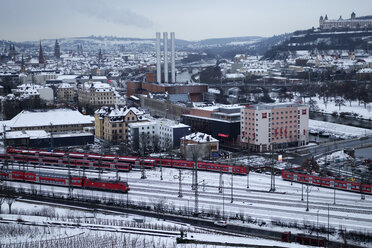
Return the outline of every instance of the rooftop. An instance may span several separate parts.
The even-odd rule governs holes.
[[[211,135],[199,132],[195,132],[197,133],[193,133],[182,138],[182,139],[191,140],[195,142],[202,143],[217,142],[219,141],[211,136]]]
[[[65,109],[54,109],[50,110],[45,110],[27,111],[23,110],[17,115],[6,123],[12,128],[29,127],[44,126],[48,126],[52,125],[55,126],[62,125],[85,124],[92,124],[94,120],[92,117],[83,115],[79,111],[75,110]]]
[[[262,110],[267,110],[284,108],[299,107],[305,107],[309,105],[297,103],[273,103],[271,104],[262,104],[246,105],[245,109]]]

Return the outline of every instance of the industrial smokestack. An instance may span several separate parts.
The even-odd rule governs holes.
[[[157,83],[161,83],[161,56],[160,51],[161,53],[160,48],[160,32],[156,32],[156,48],[157,64]]]
[[[168,83],[168,33],[166,32],[163,33],[164,43],[164,82],[167,83]]]
[[[171,82],[174,83],[176,82],[176,78],[175,65],[175,32],[172,32],[170,33],[171,37]]]

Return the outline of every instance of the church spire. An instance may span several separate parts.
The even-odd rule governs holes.
[[[60,59],[60,46],[58,42],[58,40],[56,40],[55,43],[54,51],[54,55],[56,59]]]
[[[45,63],[43,53],[41,41],[40,41],[39,56],[39,64],[44,64]]]

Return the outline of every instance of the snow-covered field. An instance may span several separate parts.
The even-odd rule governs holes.
[[[338,114],[342,112],[346,112],[358,114],[358,118],[372,120],[372,103],[367,104],[365,108],[362,102],[360,105],[358,101],[352,101],[350,106],[350,101],[345,101],[345,106],[341,106],[341,109],[340,107],[335,105],[335,103],[332,98],[329,98],[328,102],[326,104],[323,99],[319,97],[313,97],[312,99],[316,101],[316,105],[320,108],[320,112],[331,114],[334,112],[338,113]],[[306,98],[306,102],[308,102],[309,98]]]
[[[217,213],[230,219],[230,223],[280,231],[305,232],[315,234],[313,227],[322,227],[326,230],[329,216],[330,229],[336,231],[329,237],[334,240],[341,239],[337,232],[340,228],[369,235],[372,231],[371,223],[372,219],[372,196],[367,195],[365,200],[361,200],[361,195],[342,191],[336,191],[336,204],[334,204],[334,191],[330,189],[308,186],[309,211],[306,211],[307,188],[300,184],[284,181],[278,176],[275,181],[276,189],[275,193],[269,192],[271,179],[270,175],[253,173],[249,177],[249,189],[247,189],[247,176],[237,176],[223,175],[224,189],[222,194],[218,192],[219,181],[219,174],[207,172],[198,172],[199,188],[199,212],[204,213]],[[175,169],[163,168],[163,174],[164,180],[160,180],[160,171],[158,167],[156,170],[146,171],[147,179],[141,179],[141,171],[135,171],[120,174],[121,178],[128,181],[131,188],[128,198],[129,203],[135,203],[145,206],[151,206],[158,205],[168,209],[183,210],[187,212],[194,212],[194,192],[191,188],[192,171],[182,171],[182,189],[183,197],[178,197],[179,186],[178,181],[179,171]],[[112,197],[116,199],[123,198],[121,194],[94,191],[94,197]],[[43,186],[43,190],[51,190],[55,192],[66,192],[68,189],[52,186]],[[80,190],[74,189],[74,195],[93,195],[89,190]],[[116,177],[114,172],[105,172],[103,177]],[[10,183],[19,187],[28,187],[18,183]],[[233,181],[233,195],[230,189]],[[244,221],[238,219],[243,216]]]
[[[345,125],[322,121],[315,120],[309,119],[309,126],[310,130],[313,130],[319,132],[326,132],[336,137],[343,138],[343,139],[352,138],[362,137],[365,136],[372,135],[372,130],[370,129],[361,128]]]
[[[218,241],[238,244],[253,245],[265,245],[293,247],[308,247],[297,244],[291,244],[254,237],[247,237],[243,235],[232,237],[222,233],[214,233],[202,228],[198,228],[188,225],[146,217],[136,215],[117,213],[107,211],[103,213],[99,210],[93,211],[82,209],[65,207],[62,205],[46,204],[41,202],[24,200],[20,199],[14,203],[12,214],[0,214],[0,247],[24,247],[33,245],[37,247],[55,247],[121,247],[221,247],[216,245],[176,244],[175,238],[179,236],[181,229],[186,234],[188,239],[213,242]]]

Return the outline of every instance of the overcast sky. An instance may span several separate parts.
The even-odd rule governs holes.
[[[318,26],[319,16],[327,14],[330,19],[338,19],[341,14],[343,18],[349,18],[353,10],[357,16],[372,15],[372,0],[182,0],[58,0],[0,0],[0,39],[19,41],[97,35],[109,35],[123,37],[154,38],[157,31],[176,31],[176,38],[190,40],[197,40],[210,38],[246,36],[270,36]]]

